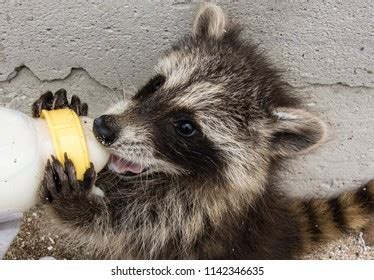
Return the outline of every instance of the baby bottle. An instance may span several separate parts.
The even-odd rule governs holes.
[[[109,154],[102,145],[97,142],[92,132],[93,120],[87,117],[78,117],[75,112],[69,109],[61,109],[49,111],[43,110],[41,118],[35,119],[15,110],[0,106],[0,118],[1,122],[0,129],[0,212],[9,211],[17,211],[21,212],[27,210],[36,203],[38,188],[44,176],[44,170],[47,162],[53,154],[60,162],[64,162],[64,154],[67,153],[68,158],[72,160],[76,169],[78,180],[82,180],[85,172],[90,166],[91,161],[94,165],[96,172],[100,171],[106,164],[109,158]]]

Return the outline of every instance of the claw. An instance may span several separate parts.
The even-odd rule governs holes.
[[[55,94],[52,108],[55,109],[59,109],[68,107],[69,105],[67,98],[67,94],[65,89],[59,89]]]
[[[90,167],[90,168],[86,170],[85,175],[84,173],[84,178],[81,184],[83,189],[86,191],[91,189],[93,186],[95,182],[96,178],[96,173],[93,165],[91,162]]]
[[[52,156],[53,160],[52,165],[54,172],[55,185],[58,192],[61,192],[65,195],[67,195],[71,190],[68,177],[65,172],[63,167],[59,160]]]
[[[48,91],[47,92],[40,96],[40,97],[37,101],[33,103],[32,108],[32,116],[36,118],[40,117],[41,113],[41,112],[43,109],[50,110],[52,107],[53,100],[53,96],[52,92]]]
[[[81,106],[81,116],[87,116],[88,114],[88,105],[85,103],[84,102]]]
[[[74,95],[73,95],[71,99],[70,108],[71,109],[76,112],[75,113],[79,116],[80,114],[81,116],[81,102],[78,96]]]
[[[43,185],[44,187],[42,191],[42,195],[44,199],[50,202],[52,202],[53,199],[57,194],[55,187],[54,188],[55,183],[53,171],[50,161],[48,159],[45,171],[45,173]]]
[[[41,113],[41,110],[42,102],[39,98],[39,100],[35,101],[32,106],[32,116],[35,118],[39,118]]]
[[[43,102],[45,106],[45,110],[46,109],[50,110],[52,107],[53,99],[53,95],[51,91],[49,91],[45,92],[43,95],[42,94],[40,98]]]
[[[65,172],[67,175],[69,182],[70,186],[74,191],[79,192],[81,191],[81,187],[77,179],[75,166],[74,166],[73,162],[69,159],[66,153],[64,154],[65,162]]]

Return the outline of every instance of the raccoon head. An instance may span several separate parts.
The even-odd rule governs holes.
[[[98,139],[111,150],[112,156],[108,167],[117,173],[148,178],[160,173],[173,178],[180,176],[192,180],[199,180],[204,184],[210,182],[228,184],[245,188],[259,188],[265,181],[274,160],[292,156],[311,150],[323,141],[325,134],[325,126],[319,119],[301,108],[298,100],[287,92],[276,71],[251,43],[243,41],[239,36],[240,28],[228,19],[225,13],[217,6],[206,3],[199,11],[193,24],[192,34],[184,38],[168,50],[160,60],[156,68],[156,74],[129,100],[117,105],[104,115],[95,120],[94,131]]]

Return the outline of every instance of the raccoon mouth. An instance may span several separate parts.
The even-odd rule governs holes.
[[[132,176],[140,174],[148,170],[148,167],[142,165],[134,162],[129,161],[119,156],[112,154],[108,162],[108,168],[112,171],[119,174],[128,176]]]

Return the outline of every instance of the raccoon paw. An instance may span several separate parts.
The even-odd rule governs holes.
[[[75,95],[72,96],[70,103],[67,98],[66,89],[60,89],[53,94],[50,90],[40,96],[38,100],[33,103],[32,108],[32,116],[36,118],[40,117],[42,110],[51,110],[56,109],[69,108],[76,112],[78,116],[86,116],[88,113],[88,105],[85,103],[81,103],[80,98]]]
[[[78,201],[83,202],[91,191],[94,185],[96,178],[96,174],[92,162],[89,169],[85,172],[83,181],[77,180],[76,175],[76,171],[72,161],[68,159],[65,153],[65,166],[62,165],[59,160],[52,156],[52,163],[48,160],[46,168],[45,175],[40,192],[41,197],[43,202],[50,203],[62,202],[65,203],[71,201]]]

